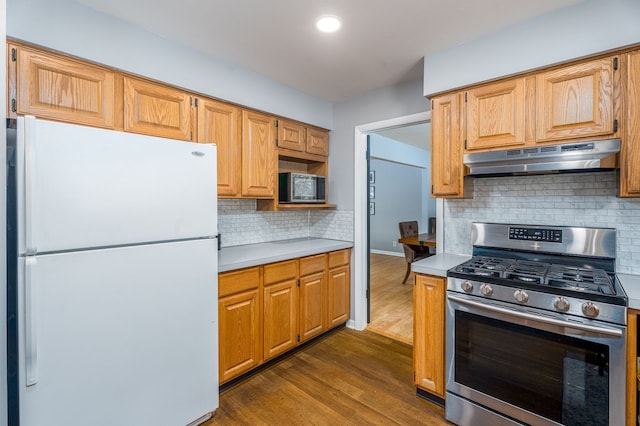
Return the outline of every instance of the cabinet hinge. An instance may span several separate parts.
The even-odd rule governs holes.
[[[279,145],[279,141],[277,137],[275,140],[275,144],[277,148]]]
[[[11,102],[11,111],[13,112],[17,112],[17,104],[16,99],[12,99]]]
[[[198,107],[198,98],[195,98],[194,105],[195,103],[195,107]]]
[[[467,147],[467,141],[465,138],[464,143],[464,148],[466,151]]]
[[[415,383],[416,377],[416,373],[414,370],[413,375],[413,379]]]
[[[613,61],[613,66],[614,70],[618,70],[618,59],[616,56]]]
[[[16,62],[17,60],[17,50],[16,48],[12,48],[11,51],[11,58],[12,62]]]
[[[193,97],[190,97],[190,107],[193,106]]]
[[[298,278],[297,283],[297,287],[300,287],[300,281]]]
[[[613,123],[613,131],[614,133],[618,131],[618,121],[616,118]]]
[[[300,335],[297,335],[297,341],[299,344],[300,340]]]
[[[434,102],[432,99],[431,104],[431,108],[433,111],[434,106]]]
[[[431,193],[434,194],[434,185],[432,185],[431,189]]]
[[[193,133],[191,130],[190,135],[190,140],[193,140]]]
[[[464,102],[467,102],[467,92],[465,92],[464,97]]]
[[[278,128],[279,126],[279,120],[275,120],[275,127]]]

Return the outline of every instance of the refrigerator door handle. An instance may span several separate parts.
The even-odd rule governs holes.
[[[32,386],[36,384],[39,378],[38,357],[37,320],[36,309],[37,303],[34,274],[36,265],[36,259],[32,256],[26,256],[25,263],[25,302],[24,306],[25,312],[25,359],[26,381],[26,386]]]
[[[25,163],[25,232],[26,254],[33,254],[37,253],[37,249],[34,237],[34,227],[35,221],[33,216],[36,209],[35,184],[37,165],[36,146],[37,142],[36,125],[36,118],[31,116],[25,116],[24,137]]]

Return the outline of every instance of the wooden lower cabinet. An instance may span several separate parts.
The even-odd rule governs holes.
[[[294,348],[300,344],[320,335],[329,329],[345,323],[349,319],[350,263],[350,249],[336,251],[219,274],[219,369],[220,383],[224,383]]]
[[[413,339],[414,385],[440,398],[445,399],[445,368],[444,364],[445,302],[446,278],[426,275],[416,274],[414,285],[414,332]]]
[[[263,360],[262,327],[262,304],[260,295],[261,273],[260,266],[243,270],[219,274],[219,298],[218,302],[219,322],[219,380],[223,383],[261,364]]]
[[[637,326],[640,310],[628,309],[627,334],[627,356],[626,409],[626,426],[637,426],[638,412],[638,399],[639,385],[638,387],[640,373],[637,368],[638,346],[638,330]]]
[[[298,339],[298,279],[298,259],[264,266],[264,304],[263,308],[264,320],[264,360],[269,359],[281,354],[296,346]]]

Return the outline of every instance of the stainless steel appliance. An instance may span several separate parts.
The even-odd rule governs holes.
[[[625,354],[627,298],[615,275],[616,229],[474,223],[472,227],[473,258],[447,272],[446,419],[459,425],[500,424],[569,425],[623,425],[625,416]]]
[[[516,174],[573,172],[582,171],[611,170],[617,166],[617,159],[616,155],[620,150],[620,138],[603,140],[540,146],[538,147],[512,148],[488,152],[469,153],[464,155],[463,161],[470,171],[470,175],[476,176],[487,175],[491,176]]]
[[[324,176],[311,174],[290,172],[279,173],[279,203],[324,203],[326,200],[326,177]]]

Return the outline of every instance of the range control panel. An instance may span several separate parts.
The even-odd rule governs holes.
[[[509,240],[528,240],[548,242],[562,243],[562,230],[556,229],[525,228],[523,227],[509,227]]]

